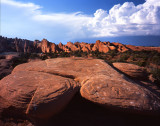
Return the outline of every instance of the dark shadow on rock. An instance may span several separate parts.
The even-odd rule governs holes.
[[[124,75],[124,77],[128,77],[125,79],[129,78],[129,82],[130,81],[134,82],[143,87],[144,87],[150,91],[154,94],[158,95],[160,98],[160,92],[156,90],[159,89],[160,91],[160,87],[159,87],[148,79],[144,80],[143,81],[139,79],[140,80],[131,77],[120,70],[115,67],[111,64],[108,64],[118,72]],[[149,83],[147,85],[143,83],[144,82]],[[154,86],[158,87],[156,89],[152,87]],[[148,76],[147,74],[146,76]]]
[[[57,115],[53,117],[48,120],[44,121],[40,120],[34,125],[39,126],[72,126],[143,126],[141,125],[148,126],[155,126],[158,122],[159,124],[159,118],[160,116],[142,116],[134,114],[132,114],[116,111],[112,111],[103,107],[93,103],[81,97],[79,93],[77,93],[75,97],[72,100],[64,111]]]

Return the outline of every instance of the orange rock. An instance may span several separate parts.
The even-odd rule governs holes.
[[[96,59],[73,58],[57,58],[55,59],[50,59],[43,61],[24,64],[22,64],[18,66],[14,69],[12,74],[22,71],[35,71],[43,73],[49,73],[53,75],[57,75],[63,77],[67,77],[73,79],[81,84],[81,87],[80,92],[83,97],[91,101],[104,106],[108,108],[116,108],[133,111],[144,112],[159,112],[160,108],[160,97],[149,88],[144,87],[135,82],[132,81],[122,74],[119,73],[115,70],[112,67],[102,60]]]
[[[106,53],[110,50],[108,46],[106,45],[104,44],[106,43],[104,43],[99,40],[97,40],[92,49],[92,51],[96,51],[97,49],[97,51]]]
[[[101,105],[107,108],[114,108],[119,109],[124,111],[137,112],[144,112],[155,111],[153,112],[159,111],[160,104],[159,97],[152,95],[152,93],[150,91],[143,88],[135,83],[132,82],[128,80],[127,82],[121,75],[121,77],[116,75],[117,79],[111,78],[108,75],[108,79],[105,75],[98,75],[89,78],[85,80],[80,90],[81,96],[93,102]],[[154,104],[155,102],[156,104],[156,105]]]
[[[43,39],[41,43],[41,49],[43,53],[49,53],[50,52],[50,48],[49,43],[46,39]]]
[[[120,43],[117,43],[113,42],[112,44],[118,48],[116,49],[120,52],[123,52],[128,51],[128,48],[124,45]]]
[[[149,51],[155,51],[153,50],[160,52],[160,47],[150,47],[136,46],[130,45],[126,45],[126,47],[134,51],[140,51],[144,50]]]
[[[84,46],[82,49],[83,52],[89,52],[89,49],[88,48]]]
[[[28,116],[38,118],[47,118],[58,113],[63,110],[63,109],[71,99],[77,91],[78,87],[77,83],[73,80],[72,79],[59,76],[41,72],[31,71],[19,71],[8,76],[0,81],[0,97],[4,98],[9,103],[7,104],[8,108],[12,106],[18,110],[19,109],[21,113],[19,114],[24,114],[25,112]],[[0,106],[4,104],[0,102]]]
[[[117,48],[114,46],[108,46],[110,50],[115,50]]]
[[[57,45],[53,43],[49,44],[51,45],[51,52],[54,53],[58,51],[57,49]]]
[[[66,47],[70,48],[71,51],[77,51],[81,49],[77,47],[71,42],[67,42],[66,46],[65,44]]]
[[[118,63],[113,63],[113,66],[124,73],[131,77],[135,79],[142,80],[147,80],[148,79],[148,75],[145,69],[144,68],[133,64],[127,63],[122,63],[116,62]]]

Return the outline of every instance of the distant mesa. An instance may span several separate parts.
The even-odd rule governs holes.
[[[22,39],[14,38],[16,39],[8,38],[0,36],[0,52],[15,52],[34,53],[48,53],[69,52],[67,53],[72,52],[78,51],[87,52],[97,51],[105,53],[109,52],[110,50],[114,50],[118,52],[125,52],[129,50],[136,51],[147,50],[152,51],[150,50],[155,50],[159,52],[160,52],[160,47],[144,47],[140,46],[126,45],[120,43],[112,42],[114,43],[108,42],[102,42],[99,40],[98,40],[94,43],[89,43],[80,42],[82,43],[77,42],[73,43],[68,41],[66,45],[64,45],[60,42],[57,46],[55,43],[50,42],[46,39],[41,40],[43,41],[36,40],[34,41],[35,42],[24,39]]]

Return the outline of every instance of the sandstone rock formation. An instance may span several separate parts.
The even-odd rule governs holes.
[[[68,43],[64,46],[68,46],[66,47],[70,48],[71,51],[79,51],[80,49],[80,47],[76,47],[76,45],[75,45],[71,42],[66,42]]]
[[[112,44],[117,47],[118,52],[124,52],[129,50],[126,46],[120,43],[117,43],[113,42]]]
[[[55,59],[49,59],[44,61],[32,62],[19,65],[13,70],[12,74],[4,78],[0,82],[0,97],[4,101],[8,101],[6,109],[12,106],[17,109],[31,117],[38,118],[45,118],[55,114],[62,110],[75,94],[79,86],[81,87],[80,92],[83,97],[93,102],[108,108],[124,109],[125,110],[141,112],[160,112],[160,97],[151,90],[140,85],[132,81],[122,74],[119,73],[115,70],[112,67],[102,60],[96,59],[74,58],[57,58]],[[0,105],[3,112],[3,102]]]
[[[97,51],[101,52],[106,53],[111,50],[115,50],[118,52],[124,52],[129,50],[138,51],[147,50],[151,51],[155,50],[159,52],[160,52],[160,47],[146,47],[138,46],[126,45],[119,43],[118,43],[112,42],[114,43],[106,42],[102,42],[99,40],[96,41],[96,43],[92,43],[90,44],[82,42],[83,43],[75,42],[76,43],[69,42],[65,45],[64,45],[61,43],[60,42],[57,46],[55,43],[50,42],[46,39],[44,39],[40,42],[41,41],[36,40],[33,42],[28,40],[15,38],[16,39],[10,39],[0,36],[0,52],[5,52],[11,51],[29,53],[45,53],[64,52],[78,51],[89,52],[93,51]]]
[[[149,47],[139,46],[127,45],[125,46],[131,50],[136,51],[140,51],[144,50],[149,51],[156,51],[160,52],[160,47]]]
[[[106,45],[104,44],[106,43],[104,43],[99,40],[98,39],[92,49],[92,51],[97,51],[107,53],[109,51],[109,47]]]
[[[118,62],[116,63],[117,62],[113,63],[113,66],[121,71],[134,79],[143,80],[147,80],[148,79],[148,75],[145,69],[144,68],[133,64],[127,63],[120,63]]]
[[[12,106],[14,108],[21,110],[22,114],[26,113],[28,115],[32,117],[41,118],[46,118],[58,113],[58,112],[62,110],[74,95],[76,93],[78,85],[77,84],[74,80],[67,78],[54,75],[46,73],[31,71],[21,71],[10,75],[7,77],[1,80],[0,85],[0,90],[1,94],[0,96],[5,99],[8,103],[8,107]]]

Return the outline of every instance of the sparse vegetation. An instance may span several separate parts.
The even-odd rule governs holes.
[[[155,79],[156,84],[157,83],[160,83],[160,53],[159,53],[156,51],[143,51],[145,50],[139,51],[128,51],[121,53],[123,52],[118,52],[114,50],[112,50],[107,53],[103,53],[98,51],[87,52],[79,51],[73,51],[69,53],[67,52],[61,51],[63,52],[57,53],[21,53],[20,58],[14,60],[12,66],[13,68],[18,65],[24,63],[28,62],[28,59],[40,59],[45,60],[49,58],[65,57],[69,57],[73,56],[78,57],[91,57],[105,60],[106,62],[110,64],[114,62],[123,62],[132,63],[142,67],[144,67],[147,69],[152,68],[151,71],[151,73]],[[1,57],[2,59],[4,58],[2,57]]]
[[[156,68],[152,68],[151,70],[151,74],[152,74],[155,80],[154,83],[158,85],[156,86],[159,86],[160,88],[160,69]]]

